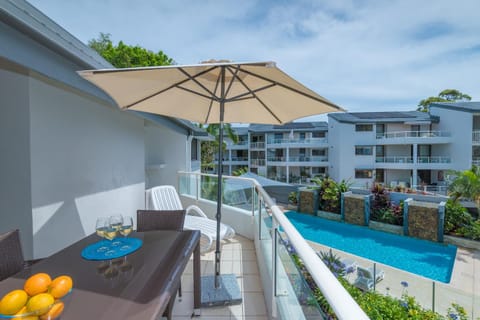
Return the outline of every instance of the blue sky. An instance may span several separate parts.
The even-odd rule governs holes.
[[[141,46],[154,51],[162,50],[179,64],[192,64],[211,59],[228,59],[234,61],[275,61],[277,66],[316,92],[351,112],[415,110],[420,99],[436,95],[443,89],[454,88],[470,95],[477,102],[480,98],[480,0],[397,0],[385,1],[355,0],[310,0],[293,1],[279,0],[187,1],[141,0],[137,1],[117,0],[29,0],[32,4],[84,43],[93,38],[97,38],[100,32],[109,33],[114,42],[121,40],[128,44]],[[324,117],[314,117],[307,120],[324,120]]]

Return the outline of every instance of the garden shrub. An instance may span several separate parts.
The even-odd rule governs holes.
[[[373,199],[371,207],[371,213],[370,218],[375,221],[397,225],[403,225],[403,201],[398,205],[391,202],[390,199],[389,192],[382,186],[378,184],[375,184],[371,191],[373,195]]]

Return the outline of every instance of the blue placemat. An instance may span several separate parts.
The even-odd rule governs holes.
[[[112,241],[103,240],[92,244],[86,247],[82,250],[81,255],[84,259],[91,260],[106,260],[118,258],[125,256],[137,250],[141,247],[143,243],[141,239],[128,237],[126,238],[117,238]]]

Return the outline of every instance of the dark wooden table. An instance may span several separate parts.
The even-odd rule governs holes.
[[[122,268],[123,258],[113,260],[113,265],[119,270],[118,275],[112,278],[107,278],[104,274],[105,268],[101,261],[91,261],[81,258],[81,252],[86,246],[100,240],[96,235],[91,235],[36,264],[31,268],[0,282],[0,297],[11,290],[22,288],[25,280],[31,275],[40,272],[46,272],[53,278],[63,274],[70,275],[74,281],[74,287],[72,293],[67,297],[66,307],[61,317],[62,320],[109,319],[155,319],[164,312],[171,297],[175,295],[182,274],[193,252],[194,290],[194,313],[199,314],[201,300],[200,293],[200,250],[199,243],[200,231],[186,230],[188,231],[162,231],[134,232],[129,236],[143,239],[143,245],[139,250],[127,256],[126,261],[132,268]]]

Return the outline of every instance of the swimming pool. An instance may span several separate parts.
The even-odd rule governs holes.
[[[457,248],[451,245],[445,245],[374,230],[368,228],[329,220],[305,214],[290,211],[285,213],[290,221],[297,229],[305,239],[369,259],[441,282],[449,283],[451,276]]]

